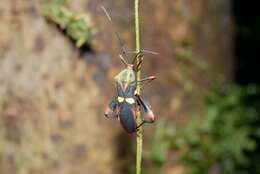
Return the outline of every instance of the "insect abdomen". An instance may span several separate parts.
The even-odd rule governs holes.
[[[121,108],[120,111],[119,115],[120,119],[120,121],[124,129],[129,133],[137,132],[136,131],[136,124],[133,110],[129,108]]]

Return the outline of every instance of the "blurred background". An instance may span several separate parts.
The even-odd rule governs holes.
[[[134,27],[133,0],[10,0],[1,0],[0,13],[0,174],[133,174],[135,167],[135,135],[128,135],[116,120],[108,120],[103,116],[104,108],[115,95],[113,77],[124,68],[117,56],[121,47],[114,33],[116,29],[129,51],[134,49]],[[258,43],[260,39],[260,20],[256,2],[248,2],[241,0],[163,0],[141,0],[141,48],[158,52],[160,55],[146,55],[142,71],[142,76],[156,75],[158,79],[144,89],[143,94],[152,106],[157,118],[156,124],[144,126],[144,151],[143,174],[260,174],[260,148],[259,144],[260,134],[260,108],[258,54]],[[101,9],[101,5],[105,5],[113,20],[113,28],[109,23]]]

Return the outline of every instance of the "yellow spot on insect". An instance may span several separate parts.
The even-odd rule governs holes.
[[[117,99],[118,102],[120,103],[124,102],[124,97],[118,96]]]
[[[135,90],[134,93],[134,95],[137,95],[137,90]]]
[[[126,98],[126,102],[130,104],[134,104],[135,102],[136,101],[132,98]]]

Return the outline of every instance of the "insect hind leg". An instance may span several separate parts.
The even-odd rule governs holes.
[[[106,113],[104,114],[106,118],[111,119],[118,119],[118,114],[114,112],[110,113]]]
[[[113,100],[112,100],[105,110],[105,114],[104,112],[105,117],[110,118],[108,119],[114,118],[118,118],[118,114],[119,113],[115,112],[117,107],[117,103],[115,99]]]
[[[137,96],[137,100],[139,104],[143,107],[145,113],[144,117],[142,121],[139,125],[137,125],[136,129],[140,128],[143,124],[147,123],[150,124],[155,122],[155,118],[152,109],[151,111],[151,107],[146,100],[144,100],[142,96],[138,95]]]

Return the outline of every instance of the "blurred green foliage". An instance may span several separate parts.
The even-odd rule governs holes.
[[[256,86],[241,87],[234,85],[229,86],[225,85],[217,85],[216,88],[205,97],[205,111],[202,115],[194,114],[188,124],[184,127],[180,128],[163,122],[159,122],[155,133],[151,141],[152,149],[146,157],[154,162],[160,167],[169,160],[169,155],[177,155],[184,165],[188,174],[235,174],[260,173],[259,158],[255,152],[260,149],[257,145],[257,141],[260,137],[260,128],[256,125],[259,124],[259,119],[257,114],[258,104],[256,98],[258,94]],[[171,154],[173,151],[178,153]]]
[[[47,7],[45,11],[45,16],[53,22],[57,24],[61,29],[65,31],[68,36],[76,42],[76,46],[79,47],[87,43],[90,44],[91,41],[95,33],[95,32],[94,28],[90,26],[89,21],[87,21],[87,16],[81,15],[83,14],[78,14],[74,12],[72,12],[64,6],[65,0],[53,0]]]

